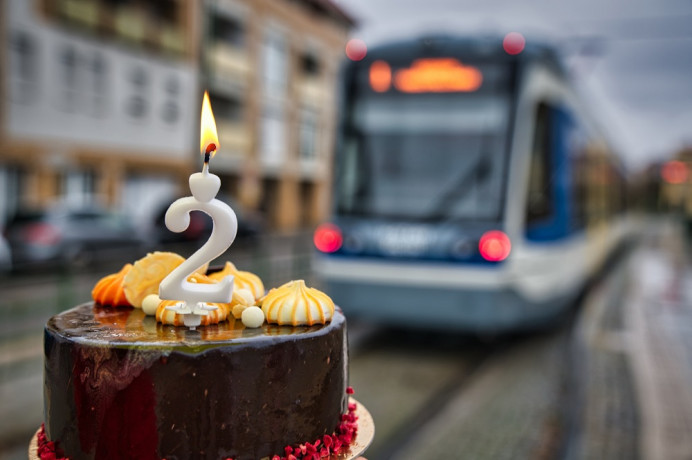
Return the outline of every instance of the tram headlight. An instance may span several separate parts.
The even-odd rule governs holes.
[[[479,242],[479,251],[482,257],[487,261],[498,262],[504,260],[509,256],[511,249],[511,242],[508,236],[504,232],[497,230],[492,230],[483,234]]]
[[[326,253],[333,253],[340,249],[343,243],[343,236],[339,227],[330,223],[324,223],[317,227],[314,234],[313,239],[316,248],[320,251]]]

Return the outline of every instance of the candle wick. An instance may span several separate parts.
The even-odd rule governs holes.
[[[212,142],[208,144],[205,150],[205,155],[208,155],[212,153],[217,150],[217,145],[213,142]]]
[[[207,145],[205,150],[204,153],[204,160],[203,173],[208,175],[208,171],[210,159],[212,154],[216,151],[217,147],[216,143],[212,142]]]

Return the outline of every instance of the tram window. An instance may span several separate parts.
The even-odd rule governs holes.
[[[588,183],[588,176],[587,178],[588,166],[586,152],[583,150],[572,156],[572,167],[573,175],[572,179],[573,195],[573,224],[575,228],[580,229],[586,225],[587,217]]]
[[[507,146],[512,95],[511,79],[515,68],[502,63],[465,61],[465,65],[472,66],[483,74],[483,85],[475,91],[447,91],[435,90],[416,92],[397,91],[394,87],[388,91],[377,91],[371,87],[369,67],[357,67],[347,88],[343,142],[339,154],[336,209],[343,214],[398,220],[434,222],[481,221],[496,221],[502,218],[504,207],[503,197],[508,153]],[[405,60],[389,60],[391,70],[410,68],[411,63]]]
[[[537,107],[533,146],[530,163],[526,218],[528,225],[544,219],[550,216],[552,208],[552,199],[550,175],[551,167],[551,148],[550,109],[546,104],[542,103]]]

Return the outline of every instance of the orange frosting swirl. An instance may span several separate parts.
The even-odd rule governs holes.
[[[221,271],[209,274],[209,278],[219,281],[229,275],[234,275],[234,289],[246,289],[251,291],[256,301],[264,295],[264,286],[260,278],[251,272],[238,270],[232,262],[227,262]]]
[[[123,287],[123,280],[132,267],[132,264],[127,264],[117,273],[105,276],[97,282],[92,291],[92,296],[93,300],[102,305],[111,306],[131,306],[125,295]]]

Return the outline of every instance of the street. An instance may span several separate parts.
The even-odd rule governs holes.
[[[692,307],[692,275],[677,227],[662,225],[612,263],[606,273],[586,291],[574,314],[562,324],[545,331],[494,337],[410,329],[389,329],[352,319],[349,324],[350,356],[350,383],[356,391],[355,396],[372,413],[376,428],[375,440],[367,453],[368,460],[449,458],[488,459],[683,459],[692,457],[692,444],[686,430],[692,423]],[[42,421],[42,325],[51,314],[89,299],[92,283],[114,266],[90,272],[15,276],[2,281],[3,312],[0,333],[0,397],[3,402],[0,417],[0,458],[25,459],[28,440]],[[239,267],[258,271],[268,287],[295,277],[310,277],[310,235],[299,234],[283,237],[271,237],[229,255]]]
[[[375,436],[360,460],[692,460],[692,84],[692,2],[513,2],[341,0],[91,1],[0,1],[0,363],[0,460],[26,460],[28,443],[35,434],[44,460],[60,456],[161,460],[223,456],[250,460],[292,443],[305,443],[281,460],[322,456],[372,431],[367,416],[358,437],[350,395],[373,417]]]

